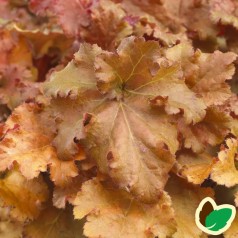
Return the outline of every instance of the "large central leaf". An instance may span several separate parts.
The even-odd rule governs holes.
[[[183,110],[187,123],[196,122],[200,121],[205,115],[205,104],[200,98],[196,97],[195,93],[188,89],[184,81],[178,78],[182,75],[177,64],[170,65],[168,61],[163,57],[161,55],[159,45],[154,41],[146,42],[140,39],[127,38],[122,42],[117,51],[117,54],[107,53],[102,53],[96,60],[98,84],[101,91],[107,92],[113,89],[117,92],[121,90],[130,94],[144,96],[150,99],[164,99],[166,110],[168,114],[176,114]]]
[[[168,178],[168,173],[175,162],[173,154],[177,150],[178,144],[177,139],[177,132],[176,127],[170,124],[165,114],[156,109],[151,109],[145,100],[140,100],[137,96],[125,102],[109,102],[99,108],[92,114],[88,115],[91,119],[86,127],[86,140],[83,140],[90,156],[96,159],[100,170],[104,173],[109,174],[112,178],[120,187],[125,188],[133,193],[143,200],[147,201],[158,198]]]
[[[117,186],[131,193],[143,202],[153,202],[161,195],[168,178],[168,174],[175,162],[175,154],[179,147],[178,139],[178,121],[183,122],[185,128],[201,122],[206,117],[206,106],[202,97],[187,86],[184,72],[180,61],[176,62],[171,60],[160,47],[159,43],[154,41],[146,41],[142,38],[129,37],[123,40],[115,52],[106,52],[94,45],[82,44],[80,49],[73,59],[63,70],[53,73],[49,82],[45,83],[45,93],[53,98],[45,110],[46,114],[55,119],[55,124],[57,133],[53,142],[61,159],[70,159],[78,152],[75,142],[82,144],[90,161],[95,161],[98,169],[102,174],[109,176]]]

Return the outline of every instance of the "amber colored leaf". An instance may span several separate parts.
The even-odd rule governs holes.
[[[177,132],[175,127],[171,124],[164,114],[155,109],[155,110],[149,108],[146,101],[136,97],[125,102],[109,102],[105,105],[101,106],[93,115],[89,115],[91,118],[85,128],[86,132],[86,137],[83,141],[89,155],[95,158],[101,172],[107,174],[122,188],[130,191],[138,198],[145,201],[157,200],[163,189],[168,177],[168,173],[175,162],[173,154],[177,149],[178,144],[177,139]]]
[[[171,48],[166,51],[166,56],[170,59],[180,63],[183,70],[186,83],[191,90],[198,94],[202,96],[207,106],[215,105],[219,105],[225,102],[231,95],[230,87],[226,81],[231,79],[235,71],[234,65],[232,64],[236,58],[236,54],[232,53],[233,52],[224,53],[217,51],[211,54],[206,53],[202,53],[198,50],[194,52],[191,46],[187,44],[183,43],[178,45]]]
[[[163,98],[165,102],[166,110],[168,114],[175,114],[180,112],[181,109],[184,112],[187,123],[197,122],[205,116],[205,103],[199,98],[188,88],[183,80],[179,80],[178,78],[181,73],[176,63],[170,67],[169,63],[161,56],[159,45],[153,41],[144,42],[143,38],[135,38],[131,37],[122,41],[117,51],[117,54],[102,54],[96,65],[98,69],[97,73],[99,89],[104,92],[113,88],[118,92],[122,87],[127,93],[136,94],[141,96],[146,96],[151,99]],[[158,67],[161,69],[156,68],[156,63],[159,63],[159,57],[161,62]]]
[[[80,191],[82,184],[82,183],[85,178],[84,178],[81,176],[76,176],[78,177],[74,177],[72,180],[68,180],[66,184],[65,182],[63,187],[56,186],[54,189],[53,196],[53,205],[58,208],[60,209],[65,208],[67,202],[72,203],[76,197],[76,196],[79,190]]]
[[[63,161],[56,158],[54,159],[52,159],[50,163],[50,176],[52,181],[58,186],[65,187],[69,182],[73,178],[77,176],[79,172],[74,160],[67,161]]]
[[[61,32],[55,32],[53,31],[47,32],[41,29],[32,30],[28,30],[20,28],[18,25],[14,25],[10,28],[12,32],[16,32],[20,35],[19,36],[24,38],[31,46],[33,48],[31,53],[34,58],[39,58],[45,56],[43,55],[52,54],[55,50],[55,54],[57,54],[57,50],[60,56],[66,54],[67,52],[70,48],[73,43],[72,39],[68,38]],[[44,1],[39,1],[42,2]]]
[[[76,164],[75,163],[78,159],[79,161],[83,159],[84,159],[84,155],[83,151],[81,155],[80,153],[76,155],[70,160],[62,160],[58,158],[55,156],[51,157],[47,164],[49,169],[50,177],[51,181],[54,182],[55,185],[60,187],[62,189],[67,189],[68,184],[72,182],[75,177],[77,177],[79,173],[79,170]]]
[[[236,167],[237,159],[237,153],[238,143],[236,139],[235,139],[230,138],[226,140],[226,144],[228,148],[225,148],[218,153],[218,159],[216,163],[214,165],[211,172],[211,178],[217,183],[221,185],[224,185],[228,187],[231,187],[238,184],[238,171]]]
[[[0,50],[0,104],[6,104],[10,109],[14,109],[18,105],[27,100],[31,100],[37,96],[40,92],[39,87],[40,86],[32,82],[36,80],[37,73],[32,61],[32,54],[30,46],[27,41],[23,36],[19,35],[15,32],[0,30],[1,40],[0,40],[2,47]]]
[[[232,120],[230,122],[230,126],[232,134],[238,137],[238,98],[236,94],[233,94],[224,104],[220,106],[221,110],[223,110],[226,114],[232,118]]]
[[[174,0],[158,1],[152,0],[148,1],[134,0],[121,0],[123,7],[127,12],[135,17],[142,17],[152,19],[153,23],[156,19],[156,25],[163,29],[164,28],[167,30],[164,32],[181,33],[185,33],[189,36],[187,37],[203,39],[211,38],[215,38],[218,32],[217,28],[213,23],[210,18],[210,10],[209,5],[207,1],[195,1],[191,0],[181,1]]]
[[[152,76],[151,72],[154,67],[155,59],[160,57],[160,47],[158,43],[154,41],[150,41],[146,42],[143,38],[130,37],[123,40],[118,48],[116,53],[112,53],[106,52],[101,54],[96,60],[96,66],[97,70],[96,75],[97,76],[99,89],[103,92],[106,92],[117,87],[120,88],[125,84],[127,89],[130,89],[130,85],[132,89],[133,89],[146,83],[152,79]]]
[[[96,44],[103,48],[108,50],[113,49],[126,37],[130,36],[132,33],[132,27],[125,19],[127,15],[123,9],[122,9],[121,5],[110,0],[101,0],[91,8],[91,20],[90,24],[87,28],[83,28],[80,32],[80,36],[87,42],[92,44]]]
[[[148,94],[148,96],[156,96],[156,92],[160,96],[157,98],[155,97],[154,101],[160,105],[165,105],[165,109],[168,114],[176,114],[182,112],[184,113],[185,119],[187,124],[193,123],[194,124],[202,120],[206,114],[205,109],[206,107],[204,103],[200,98],[196,97],[196,94],[190,90],[182,80],[169,80],[163,79],[163,73],[161,77],[160,71],[153,79],[155,81],[159,81],[158,83],[152,84],[148,87],[144,87],[138,91],[138,93],[142,92],[142,94]]]
[[[179,42],[187,41],[188,40],[184,30],[182,30],[176,33],[172,33],[169,28],[163,25],[163,24],[152,17],[148,15],[136,14],[136,16],[132,16],[130,15],[126,17],[126,21],[128,21],[133,27],[133,34],[137,36],[142,36],[152,38],[158,40],[164,46],[171,46],[175,45]]]
[[[227,106],[223,109],[226,111],[228,110],[229,114],[230,112],[234,117],[238,116],[238,96],[235,94],[234,94],[226,101],[225,106]]]
[[[0,179],[0,196],[3,201],[5,205],[10,206],[11,211],[11,215],[21,222],[27,219],[33,219],[37,217],[40,213],[43,208],[43,204],[48,200],[48,188],[46,184],[41,176],[32,180],[28,180],[24,177],[16,170],[9,171],[6,176]]]
[[[80,160],[84,158],[83,152],[77,154],[72,160],[66,161],[60,160],[57,156],[56,149],[51,145],[54,137],[54,127],[48,128],[46,121],[48,118],[44,118],[45,114],[41,114],[41,109],[35,104],[23,104],[14,110],[12,115],[8,119],[5,124],[4,130],[5,134],[0,144],[0,170],[4,171],[7,169],[11,169],[16,162],[18,164],[20,172],[28,179],[32,179],[38,176],[42,172],[46,172],[49,167],[51,180],[58,186],[63,186],[70,180],[78,175],[78,169],[75,164],[75,160]]]
[[[108,237],[143,238],[157,236],[164,238],[172,235],[175,229],[175,226],[173,218],[173,209],[171,209],[171,201],[167,193],[163,193],[158,203],[147,205],[138,202],[127,193],[116,189],[103,187],[97,179],[93,179],[84,183],[74,202],[74,217],[77,219],[81,219],[87,215],[87,221],[84,227],[84,234],[88,237]],[[162,218],[161,214],[165,214]]]
[[[98,98],[99,93],[98,92],[90,94],[87,90],[83,96],[71,101],[69,98],[62,98],[52,99],[50,105],[46,107],[42,114],[47,119],[51,121],[50,127],[57,131],[55,136],[52,141],[52,145],[57,149],[57,155],[60,160],[74,160],[75,156],[81,156],[81,160],[84,157],[82,147],[81,149],[77,142],[79,140],[77,139],[82,137],[83,133],[83,111],[89,110],[94,107],[101,102]]]
[[[22,66],[31,66],[32,64],[32,59],[31,50],[29,45],[27,41],[23,36],[19,35],[15,32],[11,31],[10,28],[8,29],[2,29],[0,30],[1,40],[2,44],[0,49],[1,51],[1,56],[0,60],[1,64],[8,62],[9,63],[14,64],[16,63]]]
[[[132,0],[123,0],[121,1],[120,1],[124,10],[126,11],[129,16],[138,17],[142,17],[140,18],[145,19],[147,18],[150,22],[154,23],[154,21],[158,27],[167,30],[164,32],[168,32],[173,29],[177,32],[181,32],[183,30],[183,26],[177,22],[174,18],[175,14],[173,12],[170,17],[170,12],[166,10],[166,5],[170,6],[172,5],[171,9],[177,9],[178,4],[177,1],[172,2],[167,0],[168,1],[156,1],[152,0],[148,1]]]
[[[175,154],[179,147],[178,132],[183,135],[185,142],[185,147],[193,149],[195,153],[203,151],[207,145],[217,145],[229,131],[229,118],[215,107],[207,107],[202,96],[192,90],[187,80],[199,66],[195,62],[200,53],[194,53],[194,49],[187,44],[177,49],[173,47],[170,52],[170,58],[156,41],[146,41],[142,38],[130,37],[123,40],[115,52],[102,51],[98,47],[85,44],[81,44],[79,52],[75,54],[74,58],[63,70],[53,73],[51,79],[44,86],[46,95],[51,97],[51,101],[44,107],[44,113],[48,114],[48,118],[54,120],[53,124],[56,132],[53,144],[56,148],[60,159],[73,160],[73,157],[81,150],[77,147],[83,146],[89,161],[95,161],[99,172],[107,176],[122,189],[130,192],[141,201],[148,202],[156,201],[162,192],[167,182],[168,174],[175,162]],[[181,48],[186,55],[182,61],[179,53]],[[194,66],[191,72],[186,68],[186,64]],[[92,87],[88,88],[87,83],[93,83]],[[178,122],[183,121],[182,127]],[[209,135],[204,134],[205,130]]]
[[[158,43],[154,41],[146,41],[142,38],[130,37],[122,41],[116,52],[105,52],[85,44],[81,46],[80,50],[66,68],[74,76],[69,79],[70,84],[65,84],[63,88],[59,90],[57,81],[67,81],[67,75],[63,70],[54,74],[63,76],[52,78],[50,82],[45,84],[45,93],[54,98],[49,105],[49,116],[55,118],[58,134],[53,142],[56,148],[63,148],[59,156],[69,158],[76,153],[77,147],[74,142],[82,144],[88,157],[96,161],[98,168],[101,173],[109,175],[113,182],[123,189],[129,191],[136,197],[145,202],[155,201],[159,197],[167,182],[169,172],[174,164],[174,153],[178,150],[177,131],[181,132],[185,140],[185,147],[193,149],[195,153],[203,151],[207,145],[218,145],[229,131],[229,117],[213,105],[206,109],[204,97],[191,87],[199,83],[200,75],[199,60],[208,55],[196,52],[187,43],[176,46],[165,52],[166,58]],[[232,69],[228,76],[217,76],[224,81],[233,74],[232,58],[227,67]],[[94,85],[90,90],[82,84],[93,81]],[[199,179],[195,183],[200,183],[207,176],[208,172]],[[175,128],[179,118],[184,123]],[[190,71],[186,65],[192,66]],[[181,59],[180,51],[184,55]],[[92,52],[91,55],[84,52]]]
[[[208,188],[202,188],[199,186],[193,186],[184,180],[177,177],[173,175],[169,180],[166,189],[171,197],[172,203],[175,213],[175,218],[177,225],[177,230],[173,237],[176,238],[182,238],[190,236],[191,238],[208,237],[196,226],[194,216],[195,216],[195,212],[199,204],[203,198],[208,197],[213,197],[214,195],[212,189]]]
[[[60,210],[53,207],[49,207],[43,211],[42,212],[38,218],[29,224],[25,226],[24,230],[24,234],[25,234],[27,238],[83,238],[82,233],[82,225],[79,221],[75,221],[73,218],[72,213],[69,209],[65,210]]]
[[[27,40],[23,37],[21,36],[20,35],[17,43],[12,49],[8,56],[8,62],[12,64],[18,63],[17,64],[28,66],[31,66],[32,62],[32,57],[29,45],[27,44]]]
[[[183,120],[180,120],[178,124],[178,129],[184,139],[184,147],[191,149],[196,153],[200,153],[206,149],[208,145],[215,146],[222,142],[226,136],[231,130],[231,124],[233,120],[222,110],[221,110],[216,107],[211,107],[207,109],[205,118],[200,122],[192,126],[188,126]]]
[[[210,18],[210,10],[209,1],[195,1],[191,0],[183,1],[170,0],[166,0],[164,3],[164,7],[166,12],[170,19],[177,23],[177,27],[183,25],[186,29],[189,37],[193,39],[208,40],[214,40],[218,34],[219,30],[213,23]]]
[[[237,119],[233,119],[235,120],[232,120],[231,125],[231,130],[232,134],[234,134],[237,138],[238,136],[238,120]]]
[[[199,123],[194,127],[194,131],[197,137],[203,142],[205,146],[209,144],[213,146],[217,145],[222,142],[225,137],[230,131],[230,126],[231,118],[224,113],[224,112],[220,110],[216,107],[208,107],[207,112],[203,122]]]
[[[50,159],[56,156],[55,152],[52,146],[50,146],[50,136],[45,132],[44,134],[44,129],[39,122],[39,120],[37,117],[37,113],[39,113],[39,109],[36,105],[32,104],[23,104],[22,106],[18,107],[7,121],[5,127],[5,134],[3,139],[0,143],[0,170],[3,171],[7,169],[11,169],[15,161],[18,165],[21,172],[26,178],[31,179],[38,176],[40,172],[45,172],[47,169],[47,164],[49,163]]]
[[[192,86],[192,90],[202,95],[207,105],[211,105],[213,104],[218,105],[222,103],[231,96],[230,88],[226,81],[231,79],[235,71],[234,65],[232,64],[236,59],[237,55],[231,52],[226,53],[222,53],[216,50],[213,54],[202,54],[198,61],[199,69],[199,78],[197,82]],[[215,66],[219,65],[219,67]]]
[[[8,221],[9,220],[5,221],[0,221],[0,236],[6,238],[17,238],[21,237],[22,233],[22,227],[19,225],[17,225],[13,223],[10,222],[12,221]]]
[[[186,152],[188,153],[182,153],[177,159],[177,173],[182,176],[186,178],[188,181],[194,184],[201,184],[205,181],[204,180],[208,178],[214,163],[214,160],[212,156],[205,152],[200,154],[196,154],[191,152]]]
[[[72,60],[63,70],[53,73],[50,78],[50,81],[44,84],[44,90],[46,94],[55,97],[58,95],[62,97],[67,97],[68,95],[72,98],[76,97],[80,94],[86,93],[95,88],[96,84],[95,74],[93,68],[94,61],[96,56],[101,53],[101,49],[95,45],[92,46],[88,44],[82,44],[79,50],[75,55],[75,60]]]
[[[10,213],[9,209],[3,205],[1,201],[0,202],[0,237],[7,238],[17,238],[21,237],[23,228],[23,226],[21,223],[11,220]]]

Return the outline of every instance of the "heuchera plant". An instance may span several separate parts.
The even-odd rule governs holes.
[[[0,212],[0,238],[7,238],[156,238],[202,238],[209,237],[196,226],[194,217],[197,206],[204,197],[212,197],[218,204],[225,202],[238,206],[238,171],[237,167],[238,135],[237,59],[238,47],[238,8],[236,0],[190,0],[186,1],[164,0],[10,0],[0,0]],[[225,238],[237,238],[238,215],[229,230],[224,233]]]

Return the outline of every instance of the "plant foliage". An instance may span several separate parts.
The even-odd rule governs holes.
[[[220,1],[131,0],[0,0],[0,212],[0,238],[79,238],[83,237],[94,238],[161,238],[208,237],[196,227],[194,219],[195,210],[204,197],[217,198],[218,188],[228,188],[229,193],[223,200],[238,205],[238,171],[237,166],[238,152],[238,88],[237,84],[238,22],[237,2],[233,0]],[[237,237],[238,221],[237,216],[230,229],[224,234],[225,238]]]

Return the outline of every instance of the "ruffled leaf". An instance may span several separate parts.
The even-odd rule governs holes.
[[[57,209],[53,207],[48,207],[48,208],[44,210],[36,220],[29,224],[25,226],[24,230],[24,234],[29,238],[43,238],[47,237],[54,238],[82,238],[82,226],[79,222],[74,220],[71,211],[68,209],[64,211],[62,210]]]
[[[219,152],[218,157],[218,159],[216,163],[213,167],[211,173],[211,178],[216,182],[221,185],[224,185],[228,187],[231,187],[238,184],[238,172],[236,167],[237,153],[238,144],[237,140],[233,139],[226,139],[226,144],[228,148],[225,148]]]
[[[84,227],[84,234],[88,237],[95,237],[99,236],[107,238],[112,236],[116,238],[121,236],[131,238],[135,237],[144,238],[151,236],[158,236],[162,238],[172,235],[175,229],[175,224],[173,218],[173,209],[171,209],[171,201],[167,193],[163,193],[161,199],[156,203],[152,205],[146,205],[139,203],[126,193],[116,189],[103,187],[97,179],[93,179],[84,183],[82,189],[78,194],[74,202],[74,215],[76,219],[81,219],[86,216],[87,217],[87,221]],[[164,214],[163,218],[160,214]]]
[[[177,225],[177,230],[173,237],[176,238],[182,238],[188,236],[193,238],[204,237],[208,237],[196,226],[195,222],[194,215],[197,208],[202,199],[206,197],[213,197],[214,195],[212,189],[208,188],[202,188],[198,186],[192,186],[185,181],[174,176],[172,176],[169,181],[166,190],[170,195],[172,200],[172,204],[175,212],[175,218]]]
[[[27,219],[32,219],[37,218],[41,211],[44,207],[44,204],[48,199],[49,194],[47,185],[46,184],[41,176],[32,180],[28,180],[24,177],[16,170],[7,173],[5,177],[0,179],[0,195],[5,205],[9,206],[11,210],[11,215],[21,222]]]

